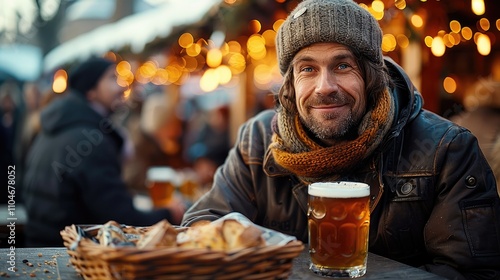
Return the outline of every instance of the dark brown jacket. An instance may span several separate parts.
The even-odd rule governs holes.
[[[392,128],[370,164],[365,169],[353,170],[341,179],[362,181],[371,185],[372,202],[370,232],[370,251],[380,255],[443,275],[453,279],[500,279],[500,199],[497,193],[495,180],[474,136],[467,130],[433,113],[422,109],[422,98],[399,67],[387,61],[393,79],[397,86],[392,92],[396,103],[398,114]],[[217,172],[212,190],[188,210],[182,224],[188,225],[198,220],[206,219],[213,220],[231,212],[240,212],[257,224],[295,236],[307,243],[307,186],[299,182],[297,178],[275,164],[268,147],[271,142],[271,121],[274,115],[274,111],[264,111],[241,126],[238,139],[224,164]]]

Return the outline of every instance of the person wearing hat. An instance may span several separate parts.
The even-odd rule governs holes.
[[[495,179],[478,145],[476,138],[467,130],[423,108],[423,99],[401,67],[391,60],[383,56],[381,48],[382,32],[377,22],[370,13],[351,0],[307,0],[300,3],[291,13],[277,32],[276,44],[279,68],[285,79],[276,97],[276,109],[259,113],[241,126],[238,137],[225,162],[216,172],[212,189],[185,212],[181,225],[189,226],[202,220],[213,220],[232,212],[240,212],[256,224],[294,236],[304,242],[308,242],[308,183],[344,180],[364,182],[371,186],[371,215],[369,238],[369,251],[423,269],[450,279],[500,279],[500,199],[496,191]]]
[[[110,119],[111,115],[120,105],[124,89],[118,85],[115,69],[115,63],[106,59],[92,57],[69,70],[68,85],[70,92],[50,103],[41,113],[41,130],[30,149],[26,162],[26,171],[24,179],[24,200],[27,213],[27,223],[25,228],[26,246],[34,247],[47,246],[63,246],[62,239],[59,232],[66,226],[73,224],[102,224],[112,220],[122,224],[138,226],[149,226],[165,218],[172,223],[179,223],[182,215],[182,209],[157,209],[151,212],[144,212],[134,208],[133,200],[121,178],[121,166],[125,139]]]

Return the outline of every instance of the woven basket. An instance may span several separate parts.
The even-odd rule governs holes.
[[[78,273],[82,275],[84,279],[285,279],[290,275],[293,259],[299,255],[304,247],[303,243],[296,240],[284,245],[274,245],[256,248],[250,248],[231,253],[201,249],[166,248],[156,249],[139,249],[132,247],[125,247],[117,248],[102,246],[86,238],[81,238],[78,234],[77,227],[73,225],[65,228],[61,233],[65,246],[70,257],[70,261]]]

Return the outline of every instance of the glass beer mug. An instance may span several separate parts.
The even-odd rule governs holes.
[[[155,208],[167,206],[172,200],[174,195],[175,190],[177,186],[177,175],[175,170],[169,167],[163,166],[157,167],[152,167],[148,169],[147,174],[146,182],[150,197],[152,201]]]
[[[310,270],[319,275],[329,277],[344,277],[355,278],[363,276],[366,272],[370,215],[369,203],[370,187],[366,184],[362,183],[342,181],[338,182],[314,183],[309,185],[308,192],[309,196],[308,209],[309,249],[311,259]]]

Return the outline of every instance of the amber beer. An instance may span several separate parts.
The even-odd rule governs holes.
[[[146,183],[149,193],[151,199],[154,207],[165,207],[172,201],[176,187],[176,171],[169,167],[152,167],[148,169]]]
[[[367,184],[361,183],[345,182],[312,183],[309,187],[308,225],[309,231],[309,249],[311,260],[310,270],[322,276],[358,278],[364,275],[366,271],[369,225],[370,220],[369,201],[370,189]]]

